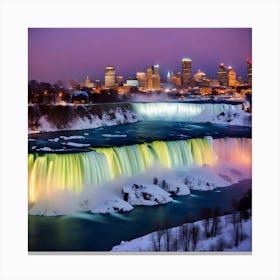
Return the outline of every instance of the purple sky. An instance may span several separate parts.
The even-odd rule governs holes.
[[[28,65],[29,80],[34,79],[53,83],[60,79],[67,81],[71,80],[84,81],[87,74],[92,80],[99,79],[104,80],[105,67],[111,65],[115,66],[116,75],[135,76],[136,71],[146,71],[147,67],[157,63],[160,67],[160,75],[166,78],[167,70],[181,71],[181,58],[186,57],[192,58],[192,71],[194,75],[199,69],[207,74],[207,77],[215,78],[218,66],[222,62],[233,67],[237,74],[246,79],[246,59],[252,57],[252,37],[250,28],[123,28],[30,28],[28,32]]]

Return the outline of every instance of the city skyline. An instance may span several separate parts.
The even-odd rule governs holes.
[[[238,75],[246,79],[246,59],[252,58],[251,37],[251,28],[246,28],[30,28],[28,34],[28,80],[46,81],[53,83],[59,80],[69,81],[71,79],[80,81],[84,80],[87,75],[93,80],[97,79],[104,80],[105,66],[115,66],[116,75],[122,75],[126,77],[136,77],[136,72],[143,71],[150,65],[159,64],[161,77],[166,78],[168,71],[181,72],[181,59],[189,56],[192,60],[192,76],[200,69],[207,74],[207,77],[216,78],[218,69],[221,62],[228,66],[232,66]]]

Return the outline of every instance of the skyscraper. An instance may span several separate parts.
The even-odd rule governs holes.
[[[191,66],[192,60],[189,58],[183,58],[181,62],[182,64],[182,84],[183,86],[190,85],[191,79]]]
[[[217,74],[217,78],[221,86],[227,86],[228,83],[226,66],[222,63],[221,63],[219,68],[218,69]]]
[[[230,65],[227,70],[228,82],[228,86],[231,87],[235,87],[236,85],[236,73],[232,68]]]
[[[160,90],[160,80],[159,69],[159,65],[157,64],[153,66],[153,89],[156,90]]]
[[[105,69],[105,87],[110,88],[114,87],[115,83],[115,71],[114,67],[110,66],[107,66]]]
[[[252,84],[252,59],[247,59],[247,83],[251,88]]]
[[[124,77],[121,75],[120,75],[116,77],[117,83],[119,85],[123,84],[124,80]]]
[[[152,67],[148,67],[147,70],[147,75],[146,73],[147,81],[147,88],[148,90],[152,90],[153,88],[153,71]]]
[[[152,66],[151,66],[147,68],[146,77],[146,82],[147,80],[146,87],[149,90],[160,90],[160,80],[159,69],[159,65],[157,64]]]
[[[145,72],[137,72],[136,75],[136,77],[139,83],[139,87],[145,88],[147,87],[147,83],[146,74]]]

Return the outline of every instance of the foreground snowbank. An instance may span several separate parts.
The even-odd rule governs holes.
[[[218,217],[208,220],[202,220],[192,223],[187,223],[177,227],[156,231],[130,241],[123,241],[118,245],[113,247],[111,251],[120,252],[141,252],[164,251],[175,251],[179,252],[192,251],[252,251],[252,229],[251,218],[245,219],[242,217],[243,213],[234,213],[236,214]],[[206,226],[209,226],[209,234],[206,233]],[[213,225],[215,226],[213,231]]]

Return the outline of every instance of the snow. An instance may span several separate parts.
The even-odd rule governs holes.
[[[118,138],[119,137],[127,137],[127,135],[125,134],[102,134],[102,136],[107,137],[112,137],[110,138],[114,137]]]
[[[158,185],[160,187],[167,192],[171,193],[169,194],[184,195],[188,195],[190,194],[190,190],[188,186],[187,186],[178,178],[168,178],[166,179],[162,177],[160,178],[155,177],[154,180],[154,184]]]
[[[223,216],[218,217],[218,230],[216,236],[205,236],[205,220],[197,221],[193,223],[187,223],[180,226],[153,232],[138,238],[128,241],[122,241],[120,244],[113,247],[111,251],[120,252],[137,252],[142,251],[146,252],[157,251],[176,251],[180,252],[193,251],[232,251],[230,252],[239,251],[252,251],[252,226],[251,217],[247,220],[242,219],[237,222],[235,228],[232,222],[234,216],[230,215]],[[187,239],[187,231],[190,235],[193,227],[198,227],[198,239],[195,248],[191,237],[187,248],[184,243]],[[235,229],[237,229],[240,234],[242,231],[243,239],[239,239],[237,246],[235,246]],[[213,222],[212,217],[209,221],[210,227]],[[167,243],[167,236],[169,236],[169,243]],[[241,214],[240,213],[236,213],[237,217]]]
[[[46,216],[60,216],[66,214],[62,211],[61,211],[55,207],[51,207],[48,205],[41,205],[35,204],[28,212],[29,215]]]
[[[74,135],[70,136],[61,136],[59,137],[65,140],[80,139],[85,139],[85,137],[83,136],[77,135]],[[56,137],[55,139],[57,139]]]
[[[86,144],[71,142],[64,142],[61,144],[75,147],[86,147],[90,146],[90,144]]]
[[[124,198],[126,201],[132,205],[145,205],[149,206],[163,204],[170,202],[173,200],[170,196],[170,194],[162,189],[158,186],[153,184],[135,184],[131,185],[128,185],[123,188]]]
[[[207,191],[213,190],[219,187],[224,187],[229,186],[243,179],[249,178],[251,176],[246,176],[240,171],[236,169],[232,164],[222,163],[214,167],[210,167],[206,165],[203,166],[190,168],[186,170],[183,175],[183,181],[186,185],[188,187],[192,190],[196,190]]]
[[[129,203],[117,197],[109,199],[108,199],[104,201],[96,207],[90,210],[90,212],[95,213],[111,213],[118,212],[131,211],[133,208]]]
[[[214,116],[213,115],[213,114],[206,110],[199,116],[193,119],[194,122],[208,122],[216,124],[225,124],[229,125],[246,126],[250,126],[252,125],[251,120],[251,114],[244,111],[240,109],[236,109],[232,110],[233,109],[228,109],[218,115]]]
[[[39,125],[37,128],[29,128],[28,133],[30,134],[44,132],[58,131],[69,130],[69,129],[73,130],[77,130],[92,129],[104,126],[112,126],[121,124],[132,123],[142,120],[132,112],[126,109],[118,108],[109,111],[110,115],[104,111],[100,119],[97,115],[91,115],[91,118],[85,117],[77,117],[72,121],[68,123],[65,127],[59,128],[53,123],[48,120],[46,115],[41,116],[38,121]],[[111,116],[114,115],[114,117]]]
[[[53,150],[49,147],[44,147],[37,150],[44,151],[51,151]]]
[[[53,142],[58,142],[59,140],[58,136],[57,138],[49,139],[48,140],[48,141]]]

